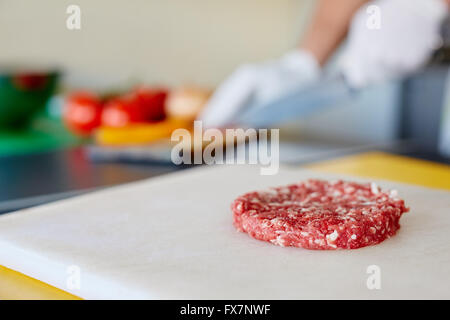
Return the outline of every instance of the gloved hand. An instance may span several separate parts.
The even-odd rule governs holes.
[[[260,64],[245,65],[239,68],[227,79],[220,85],[208,102],[205,108],[199,117],[205,127],[222,127],[229,124],[238,113],[250,106],[266,104],[318,78],[320,68],[318,63],[312,55],[305,51],[300,50],[296,50],[286,54],[278,60],[268,62]]]
[[[383,81],[404,76],[417,70],[426,63],[440,43],[440,27],[447,13],[448,8],[444,0],[375,0],[359,9],[352,21],[347,42],[347,46],[344,51],[339,64],[339,68],[351,86],[356,88]],[[367,12],[367,8],[372,5],[378,6],[381,20],[380,29],[369,28],[367,24],[371,12]]]

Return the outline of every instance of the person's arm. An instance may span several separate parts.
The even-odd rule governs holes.
[[[299,47],[291,50],[278,59],[259,64],[244,65],[239,68],[219,86],[198,117],[204,123],[205,127],[223,127],[236,121],[241,111],[253,106],[262,106],[306,85],[318,80],[321,73],[321,67],[332,54],[335,49],[346,35],[352,18],[357,9],[369,0],[320,0],[303,41]]]
[[[347,34],[351,20],[355,12],[364,4],[369,0],[343,0],[339,1],[333,0],[319,0],[313,17],[304,37],[300,45],[300,48],[309,52],[316,58],[320,65],[325,64],[328,59]]]

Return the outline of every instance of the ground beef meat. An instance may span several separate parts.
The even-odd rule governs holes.
[[[250,192],[239,197],[232,203],[233,221],[236,228],[240,231],[248,233],[251,237],[282,246],[290,246],[321,250],[346,249],[354,249],[379,243],[394,235],[400,227],[399,222],[401,215],[409,210],[405,205],[404,201],[398,198],[396,191],[382,191],[375,183],[359,183],[344,181],[311,180],[258,192]]]

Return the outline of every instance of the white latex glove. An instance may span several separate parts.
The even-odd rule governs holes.
[[[261,64],[254,64],[241,66],[227,79],[216,90],[199,117],[205,127],[223,127],[229,124],[238,113],[251,105],[263,105],[272,101],[318,78],[320,68],[318,63],[314,57],[307,52],[300,50],[296,50],[288,53],[279,59]]]
[[[441,24],[447,13],[448,8],[444,0],[376,0],[361,8],[355,15],[350,28],[347,45],[342,55],[339,67],[351,86],[360,87],[394,78],[402,77],[417,70],[424,65],[441,42],[440,31]],[[368,8],[372,5],[378,6],[381,20],[379,29],[368,28],[368,20],[372,13]]]

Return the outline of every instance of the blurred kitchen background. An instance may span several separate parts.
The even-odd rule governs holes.
[[[51,0],[32,1],[16,0],[0,0],[0,213],[106,186],[156,175],[175,170],[174,165],[167,163],[167,150],[152,138],[144,143],[117,143],[137,134],[105,131],[97,141],[93,134],[78,135],[76,130],[68,130],[62,118],[69,97],[80,90],[98,95],[103,102],[108,95],[121,95],[142,85],[154,95],[153,88],[164,88],[168,93],[181,87],[202,91],[212,90],[239,65],[245,62],[257,62],[277,57],[297,45],[315,5],[315,0],[230,0],[226,1],[192,0],[77,1]],[[446,57],[441,57],[421,73],[403,81],[390,82],[366,89],[355,98],[302,119],[297,119],[282,125],[281,161],[286,163],[298,164],[366,150],[381,150],[449,163],[450,149],[450,110]],[[73,3],[81,7],[81,30],[68,30],[66,8]],[[152,126],[160,124],[158,132],[171,129],[154,120],[144,134],[153,137],[158,135]],[[71,99],[87,99],[85,95]]]

